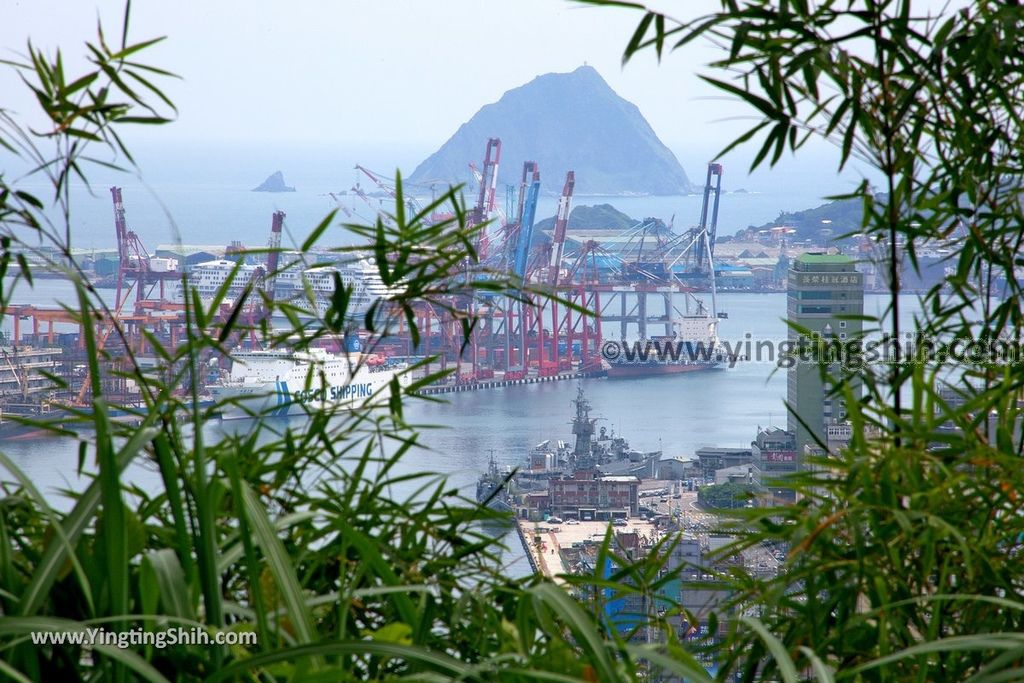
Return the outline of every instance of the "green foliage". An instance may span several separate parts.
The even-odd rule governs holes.
[[[793,212],[781,212],[775,220],[760,226],[756,229],[766,229],[776,226],[792,227],[796,229],[795,240],[813,239],[820,240],[820,231],[824,228],[831,230],[834,238],[858,233],[862,226],[863,212],[862,201],[858,198],[850,199],[831,201],[814,208]],[[825,219],[830,223],[824,224]]]
[[[1022,675],[1016,633],[1024,626],[1017,598],[1023,574],[1020,570],[1022,371],[1018,360],[971,359],[949,368],[942,360],[915,353],[884,366],[870,365],[844,377],[827,368],[834,397],[845,399],[855,437],[849,447],[815,462],[817,469],[796,475],[788,484],[802,497],[794,506],[743,511],[736,516],[737,543],[728,552],[769,543],[790,549],[783,573],[769,580],[734,571],[731,610],[760,614],[759,625],[733,619],[726,639],[711,646],[729,672],[748,680],[764,677],[791,680],[800,669],[839,680],[1016,680]],[[950,243],[958,253],[948,280],[924,295],[912,331],[934,343],[956,339],[988,343],[1020,339],[1022,312],[1019,280],[1022,171],[1018,160],[1022,129],[1018,104],[1024,86],[1019,40],[1024,26],[1024,12],[1015,4],[979,2],[948,16],[931,16],[903,0],[792,2],[722,0],[719,11],[681,22],[627,2],[646,11],[626,49],[625,59],[650,48],[658,54],[699,40],[710,40],[721,50],[702,78],[753,113],[753,127],[726,148],[753,143],[758,150],[753,165],[774,164],[786,150],[798,152],[811,137],[834,143],[838,170],[855,158],[883,176],[882,187],[863,186],[843,199],[859,202],[861,216],[849,232],[869,234],[884,248],[890,304],[882,319],[865,321],[865,330],[900,336],[900,263],[916,269],[920,249]]]
[[[754,489],[752,485],[730,482],[724,484],[701,487],[698,491],[698,503],[704,507],[716,509],[733,509],[745,507],[752,501]]]
[[[497,542],[481,526],[496,514],[460,498],[445,481],[426,473],[396,474],[396,463],[420,446],[420,427],[406,423],[402,406],[439,373],[403,386],[351,412],[312,411],[302,430],[279,430],[273,421],[255,421],[247,431],[212,438],[201,428],[217,410],[199,401],[200,372],[210,358],[229,356],[243,337],[303,349],[355,325],[381,345],[399,323],[415,329],[418,304],[447,310],[467,338],[475,323],[465,299],[480,292],[515,292],[529,302],[545,295],[479,266],[475,246],[480,226],[469,226],[456,189],[417,215],[406,209],[400,182],[394,214],[347,228],[372,244],[381,277],[396,293],[359,322],[349,316],[350,292],[339,282],[326,314],[308,302],[273,302],[253,287],[222,316],[223,290],[211,304],[190,298],[186,340],[174,349],[149,339],[165,364],[157,374],[137,366],[117,325],[87,337],[93,410],[81,418],[93,431],[73,433],[93,481],[58,512],[13,463],[0,456],[8,475],[0,510],[0,672],[21,680],[651,680],[663,675],[708,682],[702,662],[718,661],[718,680],[1012,680],[1020,677],[1022,493],[1021,366],[978,360],[951,369],[924,357],[834,378],[834,393],[846,399],[855,438],[788,482],[801,496],[792,506],[734,510],[736,542],[725,554],[768,543],[789,552],[779,577],[752,576],[738,566],[716,573],[714,585],[730,597],[709,619],[725,636],[685,642],[678,625],[694,621],[667,589],[683,570],[665,571],[676,537],[663,538],[643,560],[619,556],[608,533],[592,575],[572,577],[563,586],[538,578],[514,581],[502,573]],[[1020,121],[1022,9],[985,1],[947,20],[922,19],[906,2],[749,2],[723,1],[721,11],[684,24],[645,12],[625,55],[711,37],[724,49],[706,80],[750,106],[759,120],[736,144],[761,143],[756,163],[770,163],[815,135],[837,143],[837,167],[856,157],[881,171],[887,186],[854,192],[863,209],[860,230],[880,237],[892,255],[891,307],[881,325],[899,335],[897,262],[930,242],[961,234],[956,270],[943,288],[927,293],[915,329],[936,338],[1018,338],[1024,317],[1016,274],[1021,243]],[[0,179],[0,306],[10,303],[10,281],[29,280],[28,260],[41,241],[71,253],[69,177],[86,177],[87,149],[126,153],[118,131],[125,125],[163,122],[172,106],[147,75],[166,76],[133,60],[152,43],[128,44],[126,19],[119,48],[109,48],[103,35],[89,49],[93,66],[82,76],[66,77],[59,52],[51,58],[31,46],[19,69],[50,124],[36,133],[1,111],[0,145],[34,162],[55,192],[46,201]],[[147,647],[32,646],[30,631],[165,629],[177,625],[218,632],[256,632],[256,645]],[[135,427],[115,421],[102,378],[120,374],[139,384],[143,403]],[[600,616],[608,603],[629,597],[648,607],[641,627],[622,633]],[[71,264],[65,272],[77,285],[79,315],[92,321],[109,312]],[[160,486],[144,490],[124,478],[125,468],[142,461],[159,471]],[[247,306],[255,301],[291,321],[288,330],[270,330],[266,315],[251,320]],[[309,230],[307,250],[325,238],[334,216]],[[45,204],[58,206],[62,225],[45,219]]]
[[[424,471],[398,475],[396,464],[420,445],[420,426],[407,424],[402,407],[444,371],[407,382],[393,381],[388,391],[351,410],[313,409],[298,430],[257,418],[242,432],[216,435],[203,428],[225,405],[208,406],[200,397],[201,377],[212,358],[226,358],[244,342],[303,350],[337,334],[361,331],[373,351],[403,323],[416,334],[418,305],[445,310],[467,339],[476,322],[467,301],[481,293],[510,293],[530,302],[548,296],[482,267],[475,251],[481,225],[469,225],[456,187],[418,214],[407,211],[400,182],[394,212],[369,225],[344,226],[371,245],[381,278],[394,294],[358,321],[350,309],[351,291],[340,281],[326,311],[319,310],[310,291],[305,301],[273,302],[254,283],[223,313],[227,285],[206,303],[194,291],[185,301],[186,336],[176,347],[147,336],[152,353],[163,361],[157,373],[140,367],[131,352],[127,333],[72,264],[62,269],[75,286],[84,327],[91,409],[67,421],[63,434],[80,442],[80,469],[93,479],[64,512],[56,510],[14,463],[0,455],[5,477],[0,517],[0,672],[15,680],[492,680],[620,680],[634,666],[624,647],[562,589],[535,578],[514,582],[502,572],[501,547],[485,525],[498,514],[463,498],[442,479]],[[4,267],[31,282],[26,253],[40,259],[39,242],[71,254],[69,176],[85,177],[88,160],[113,151],[131,161],[118,132],[125,125],[162,122],[142,94],[172,107],[153,82],[137,86],[142,73],[163,73],[133,61],[152,41],[129,46],[126,21],[120,49],[109,49],[103,36],[88,48],[95,70],[66,79],[59,54],[50,58],[30,46],[27,63],[16,64],[53,126],[35,133],[4,111],[2,144],[34,162],[55,193],[49,202],[4,184],[0,207]],[[117,635],[139,626],[154,634],[178,627],[217,633],[256,633],[256,642],[222,645],[33,645],[29,633],[47,631],[83,634],[96,627]],[[114,406],[107,380],[130,377],[140,389],[141,406]],[[159,472],[159,485],[142,489],[124,474],[143,464]],[[313,249],[336,226],[333,213],[310,230],[301,250]],[[65,225],[49,224],[42,210],[57,203]],[[138,425],[114,419],[118,408],[138,416]],[[290,321],[284,328],[267,325],[271,312]]]

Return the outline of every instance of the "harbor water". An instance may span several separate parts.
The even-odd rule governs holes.
[[[598,426],[626,437],[634,448],[645,451],[662,450],[665,456],[691,455],[705,445],[746,446],[753,440],[759,426],[785,426],[786,373],[770,360],[754,358],[729,367],[702,372],[633,379],[579,379],[592,403]],[[408,454],[396,472],[433,472],[447,476],[452,486],[472,500],[476,480],[486,469],[491,451],[500,466],[521,466],[530,448],[545,439],[572,439],[570,420],[577,382],[563,381],[445,394],[440,402],[412,400],[405,410],[406,418],[413,424],[428,426],[422,430],[422,448]],[[4,442],[0,448],[60,508],[68,506],[60,491],[81,489],[88,481],[75,475],[79,453],[75,441],[46,437],[39,440]],[[720,338],[735,344],[765,340],[777,343],[786,338],[786,294],[726,293],[718,296],[718,307],[730,316],[720,323]],[[524,574],[530,571],[514,534],[508,537],[510,572]],[[140,464],[128,473],[133,482],[144,488],[160,485],[155,470]],[[66,282],[46,281],[36,282],[35,298],[53,298]],[[885,304],[883,297],[870,295],[865,298],[865,314],[880,315]],[[208,438],[215,438],[220,430],[237,428],[239,421],[207,426]],[[909,318],[916,307],[916,298],[905,295],[902,309]],[[288,426],[301,431],[303,419],[292,418]]]

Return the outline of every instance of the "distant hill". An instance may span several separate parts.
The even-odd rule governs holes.
[[[766,229],[777,226],[794,227],[796,231],[794,239],[799,240],[820,238],[822,230],[828,230],[830,237],[834,240],[848,234],[860,232],[863,206],[859,198],[829,202],[814,208],[796,212],[783,212],[773,221],[760,226],[759,229]]]
[[[467,164],[474,161],[479,167],[488,137],[500,137],[503,144],[498,187],[520,181],[523,160],[533,160],[539,163],[544,193],[560,192],[567,170],[576,170],[576,195],[624,195],[637,194],[670,195],[690,192],[694,189],[675,156],[659,139],[636,106],[617,95],[592,66],[583,66],[572,72],[545,74],[522,86],[506,92],[498,102],[484,106],[439,149],[420,164],[408,180],[414,183],[438,179],[476,186]]]
[[[599,204],[601,205],[589,206],[583,205],[574,207],[570,214],[567,230],[589,230],[604,229],[618,231],[623,231],[637,224],[637,220],[619,211],[609,204]],[[534,230],[549,230],[554,228],[555,216],[536,221]]]

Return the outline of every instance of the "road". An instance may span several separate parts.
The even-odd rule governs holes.
[[[652,496],[641,498],[641,505],[652,508],[657,514],[678,516],[682,528],[687,534],[698,538],[706,546],[709,542],[709,538],[720,526],[718,516],[702,509],[697,503],[697,492],[684,492],[673,495]],[[765,543],[743,551],[744,564],[753,572],[767,574],[776,572],[780,564],[776,550]]]

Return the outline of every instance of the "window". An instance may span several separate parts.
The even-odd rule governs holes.
[[[839,323],[839,327],[842,328],[846,328],[846,321],[840,321]]]

